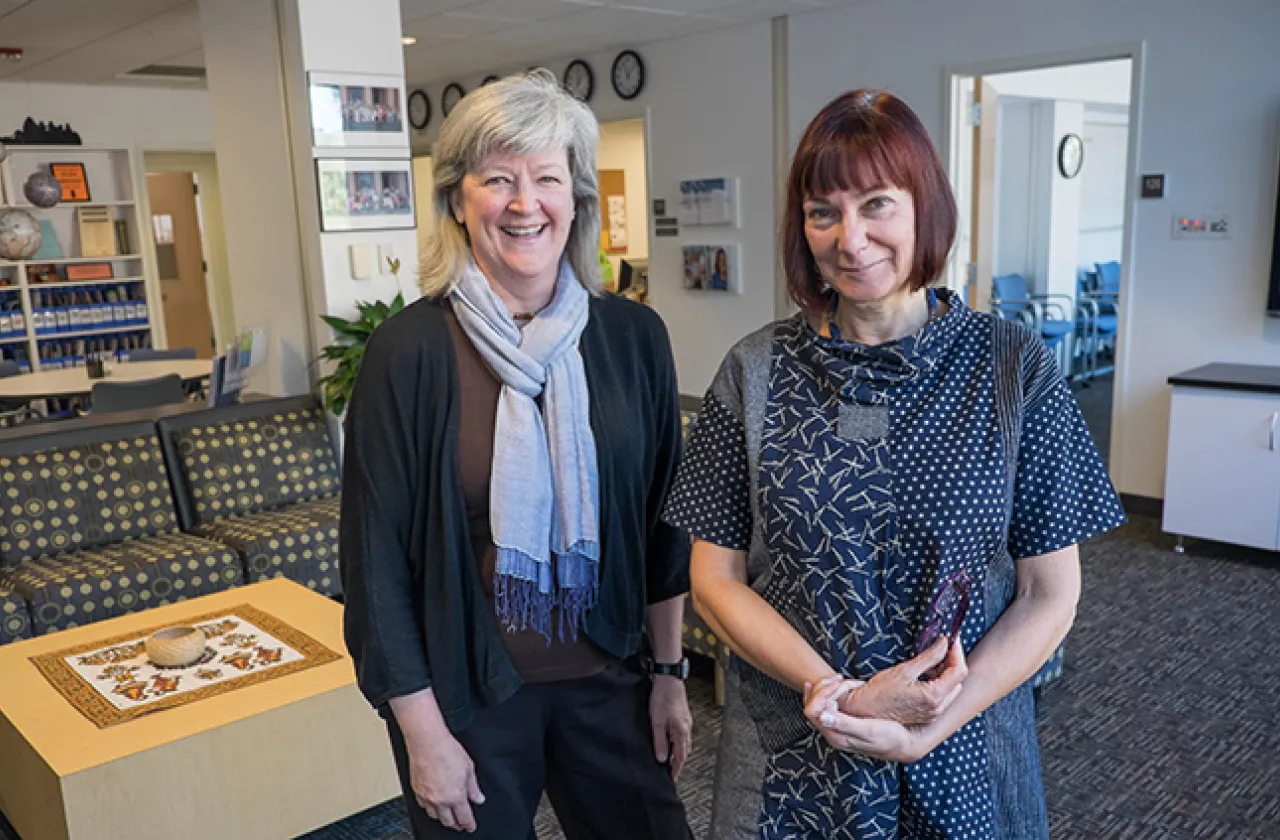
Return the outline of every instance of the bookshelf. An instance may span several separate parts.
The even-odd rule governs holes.
[[[0,357],[16,361],[24,372],[83,365],[89,353],[111,353],[125,359],[131,349],[152,346],[152,333],[157,324],[152,261],[144,255],[150,241],[143,217],[145,175],[140,174],[140,158],[131,149],[87,146],[9,145],[7,159],[0,162],[0,209],[20,208],[42,222],[46,235],[51,228],[61,253],[45,253],[22,260],[0,260]],[[27,176],[54,163],[70,163],[83,165],[90,194],[89,202],[61,202],[50,209],[31,205],[22,193]],[[117,254],[83,257],[77,207],[102,208],[111,222]],[[75,270],[91,266],[109,266],[109,278],[105,269],[77,279]]]

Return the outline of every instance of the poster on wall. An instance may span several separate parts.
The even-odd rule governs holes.
[[[402,79],[392,76],[312,72],[308,75],[312,142],[316,148],[409,147],[409,140],[405,116],[405,102]]]
[[[680,181],[681,198],[678,218],[683,225],[737,225],[736,178],[711,178]]]
[[[683,246],[683,287],[687,290],[740,293],[739,278],[738,247],[735,243],[723,245],[701,245]]]
[[[411,229],[416,227],[411,165],[411,160],[381,159],[321,159],[316,161],[322,231]]]
[[[629,246],[629,241],[627,229],[626,200],[625,195],[608,195],[606,199],[608,220],[609,244],[609,250],[626,250]]]

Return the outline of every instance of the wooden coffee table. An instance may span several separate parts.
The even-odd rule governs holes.
[[[176,837],[244,840],[292,838],[398,796],[400,788],[384,725],[358,691],[342,637],[342,607],[292,581],[277,579],[0,647],[0,808],[24,840],[98,840],[104,838],[171,840]],[[340,660],[100,729],[65,701],[29,661],[29,657],[149,628],[245,603],[266,611],[342,655]]]

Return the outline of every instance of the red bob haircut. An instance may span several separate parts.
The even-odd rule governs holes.
[[[805,313],[817,313],[830,305],[830,292],[820,274],[805,237],[804,200],[846,190],[861,192],[887,187],[901,188],[912,195],[915,211],[916,238],[911,272],[908,282],[912,291],[926,287],[940,278],[956,234],[957,210],[953,193],[936,150],[919,118],[903,101],[889,93],[858,89],[841,95],[824,107],[808,126],[797,147],[788,178],[782,234],[783,263],[790,297]]]

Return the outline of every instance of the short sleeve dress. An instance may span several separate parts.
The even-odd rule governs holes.
[[[969,310],[954,293],[939,291],[948,309],[909,337],[873,347],[818,335],[801,315],[771,325],[741,341],[726,358],[704,401],[664,515],[697,539],[748,552],[748,581],[837,671],[862,680],[915,655],[914,640],[937,585],[962,568],[975,583],[960,640],[971,650],[1004,610],[1014,595],[1014,560],[1068,547],[1124,523],[1124,513],[1070,391],[1045,346],[1024,327]],[[1029,683],[998,702],[920,761],[904,766],[832,750],[803,717],[802,696],[735,657],[722,737],[712,839],[823,840],[1048,838]]]

